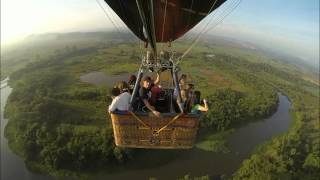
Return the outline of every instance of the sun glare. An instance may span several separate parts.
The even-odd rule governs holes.
[[[12,41],[18,40],[22,38],[27,34],[34,32],[44,19],[43,12],[45,11],[38,8],[31,3],[26,1],[8,0],[3,0],[1,6],[1,44],[9,43]]]
[[[112,27],[96,3],[88,2],[75,3],[75,1],[66,1],[62,6],[62,2],[55,2],[48,0],[31,0],[27,1],[13,0],[1,0],[1,44],[6,44],[23,39],[26,35],[50,32],[57,32],[80,31],[78,30],[89,31],[95,29]]]

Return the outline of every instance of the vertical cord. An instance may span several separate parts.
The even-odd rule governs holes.
[[[143,9],[142,4],[140,4],[139,0],[136,0],[136,2],[138,9],[141,21],[142,21],[144,29],[148,32],[146,32],[147,38],[151,46],[151,48],[155,48],[153,47],[154,45],[152,41],[152,38],[150,32],[151,34],[149,27],[147,25],[146,18],[144,13],[142,9],[142,7]],[[152,9],[154,8],[150,9],[150,10],[154,10]]]
[[[164,15],[162,29],[162,34],[161,43],[163,41],[164,35],[164,29],[166,20],[167,6],[167,0],[165,2],[165,6]]]
[[[238,2],[234,3],[233,7],[230,8],[231,10],[227,12],[222,16],[220,18],[218,22],[214,25],[207,29],[205,32],[206,33],[210,30],[214,28],[218,25],[230,14],[239,6],[242,0],[238,0]]]
[[[116,29],[116,31],[120,34],[118,35],[122,35],[126,33],[122,32],[121,28],[119,28],[117,24],[114,22],[105,9],[99,1],[100,0],[96,0],[96,1],[98,5],[102,10],[108,19]],[[135,43],[135,40],[132,39],[132,37],[128,39],[131,41],[133,42],[131,43]]]
[[[192,12],[194,0],[192,0],[190,8],[190,9]],[[188,22],[188,27],[190,23],[191,13],[189,13]]]
[[[194,40],[193,41],[193,42],[190,46],[183,54],[183,55],[180,56],[177,61],[176,64],[179,64],[181,60],[193,47],[197,41],[197,40],[200,36],[202,32],[203,33],[204,30],[208,24],[207,22],[207,24],[198,35],[198,37]],[[217,1],[218,0],[214,0],[214,1],[211,7],[207,13],[208,14],[212,11]],[[210,21],[209,22],[210,24]]]
[[[230,11],[225,10],[223,13],[224,13],[221,17],[220,15],[218,22],[213,26],[207,29],[203,29],[203,31],[199,33],[197,38],[196,38],[188,49],[179,57],[177,62],[175,63],[178,64],[179,64],[182,59],[187,55],[194,46],[200,39],[202,35],[207,33],[208,31],[212,29],[218,25],[232,12],[240,5],[241,1],[242,0],[238,0],[238,2],[234,1],[236,3],[233,3],[232,7],[230,6],[232,8],[228,8]],[[205,28],[209,25],[211,21],[209,21],[209,24],[208,22]]]
[[[151,29],[153,38],[152,38],[154,46],[153,49],[154,53],[154,57],[156,61],[156,63],[158,63],[157,60],[157,52],[156,41],[155,26],[155,22],[154,17],[155,19],[154,13],[154,9],[153,0],[150,0],[150,4],[151,16]]]
[[[105,15],[106,15],[109,20],[113,25],[115,27],[119,34],[121,34],[121,32],[119,28],[117,26],[109,16],[108,14],[99,1],[100,0],[96,0],[96,1],[99,6],[103,11]]]

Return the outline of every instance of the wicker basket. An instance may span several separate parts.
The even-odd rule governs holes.
[[[182,115],[180,116],[176,114],[165,114],[160,118],[153,117],[146,114],[135,115],[128,113],[111,113],[111,116],[115,140],[115,144],[122,147],[141,148],[171,149],[185,149],[192,148],[195,140],[198,128],[199,120],[200,115]]]

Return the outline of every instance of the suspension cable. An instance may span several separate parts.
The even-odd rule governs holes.
[[[167,6],[167,0],[165,2],[165,6],[164,15],[162,29],[162,34],[161,43],[163,41],[164,35],[164,29],[166,20]]]
[[[156,41],[155,26],[155,22],[154,17],[155,19],[154,13],[154,9],[153,0],[150,1],[151,22],[151,27],[152,33],[153,39],[152,37],[153,42],[152,42],[154,45],[154,50],[153,48],[154,54],[154,56],[156,60],[156,63],[158,63],[157,60],[157,49],[156,45],[157,39]]]
[[[200,33],[198,33],[198,35],[201,34],[204,30],[210,23],[212,20],[212,18],[213,20],[217,11],[214,11],[211,18],[209,20],[207,24],[203,26],[203,27],[200,31]],[[217,0],[215,0],[211,8],[208,12],[207,14],[208,14],[212,11],[212,7],[213,9],[215,4],[216,4]],[[195,39],[199,36],[196,36],[196,37],[193,41],[194,43]],[[190,37],[190,41],[192,38],[194,37]],[[204,21],[203,22],[204,24]]]
[[[126,19],[128,16],[125,9],[124,10],[125,3],[123,3],[123,0],[118,0],[120,7],[121,10],[123,15],[125,16]],[[133,43],[135,43],[136,38],[135,40],[135,38],[132,38],[137,36],[133,35],[133,37],[132,37],[132,33],[130,29],[129,32],[131,34],[130,38]],[[139,38],[138,39],[139,41]]]
[[[205,33],[206,33],[211,30],[217,26],[221,23],[222,23],[224,19],[236,9],[240,4],[242,0],[238,0],[238,2],[230,9],[232,10],[228,12],[221,18],[220,19],[218,22],[209,28],[207,29]]]
[[[233,7],[229,8],[230,11],[225,10],[223,13],[225,13],[222,16],[218,17],[219,19],[217,23],[213,26],[207,29],[203,29],[203,31],[199,33],[197,37],[190,46],[178,59],[176,63],[177,64],[179,64],[181,61],[190,51],[200,39],[200,38],[210,30],[214,28],[220,24],[225,18],[239,6],[242,0],[238,0],[238,2],[234,1],[235,3],[231,6]],[[212,19],[207,23],[207,24],[205,28],[209,25]]]
[[[196,39],[195,39],[189,48],[184,52],[182,56],[179,57],[177,62],[175,63],[178,64],[179,64],[180,60],[186,55],[186,52],[190,51],[193,46],[194,42],[196,42]],[[217,1],[218,0],[214,0],[213,4],[212,5],[207,14],[209,14],[211,12],[215,5]],[[207,24],[198,35],[199,38],[200,35],[204,30],[208,24]],[[210,24],[210,21],[209,22]]]
[[[124,35],[124,34],[126,35],[125,31],[126,30],[121,28],[121,25],[123,26],[123,25],[125,26],[123,22],[123,21],[119,21],[121,22],[123,23],[119,23],[121,24],[120,26],[116,23],[117,22],[112,20],[113,18],[116,19],[116,17],[112,14],[116,14],[115,13],[111,13],[112,19],[109,15],[105,9],[99,1],[100,0],[96,0],[97,3],[109,20],[113,25],[116,29],[120,36]],[[142,42],[142,41],[131,33],[130,34],[132,35],[129,37],[129,41],[130,41],[134,44],[138,43],[138,48],[140,48],[140,53],[141,59],[143,55]],[[140,60],[140,57],[137,59]],[[136,41],[137,39],[138,41],[138,42]],[[132,31],[128,31],[130,32]]]
[[[97,3],[104,13],[108,19],[112,24],[115,28],[116,30],[119,34],[119,35],[123,36],[121,35],[125,35],[127,34],[123,31],[125,30],[122,30],[121,26],[120,26],[114,21],[112,19],[109,15],[105,8],[104,7],[99,1],[100,0],[96,0]],[[135,44],[136,43],[136,39],[134,39],[133,40],[132,35],[129,37],[125,36],[128,40]],[[112,12],[111,15],[112,17]]]
[[[153,47],[155,46],[154,41],[152,38],[156,38],[151,36],[155,35],[151,33],[153,32],[149,32],[151,31],[149,26],[147,24],[147,20],[145,14],[142,9],[142,5],[140,1],[139,3],[139,0],[136,0],[136,2],[138,9],[141,21],[142,21],[144,29],[145,29],[147,38],[153,51],[155,52],[155,48]],[[148,5],[151,11],[151,16],[152,16],[151,22],[152,20],[154,18],[153,13],[153,1],[151,0],[150,2],[152,5],[151,7],[149,3]],[[151,23],[153,24],[153,27],[154,25],[152,21]],[[157,53],[153,53],[155,54]]]
[[[96,0],[97,3],[102,10],[109,20],[113,25],[116,29],[121,36],[121,32],[119,28],[118,27],[109,16],[108,14],[99,1],[100,0]]]

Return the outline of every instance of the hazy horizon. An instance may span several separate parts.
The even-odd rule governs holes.
[[[220,24],[216,25],[221,15],[237,1],[229,0],[214,13],[210,15],[191,31],[187,36],[191,33],[197,33],[202,30],[205,25],[210,22],[209,28],[212,28],[208,34],[227,37],[255,44],[264,47],[276,50],[296,57],[313,65],[319,65],[319,1],[315,0],[305,1],[296,0],[279,2],[275,0],[266,1],[243,0],[239,6]],[[99,6],[96,1],[82,0],[84,1],[69,0],[65,1],[33,0],[26,2],[20,2],[16,0],[3,0],[1,3],[1,46],[22,40],[32,34],[79,32],[90,32],[112,30],[114,26]],[[106,11],[116,24],[123,31],[128,29],[111,10],[103,0],[98,0],[104,7]]]

